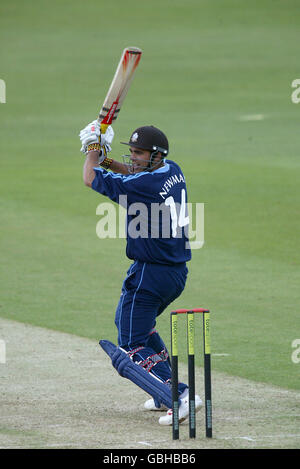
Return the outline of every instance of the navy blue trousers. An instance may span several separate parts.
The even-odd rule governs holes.
[[[138,346],[145,346],[156,323],[156,317],[160,315],[170,303],[180,296],[185,286],[188,270],[185,263],[172,266],[157,264],[152,264],[135,261],[127,271],[127,275],[123,283],[121,295],[116,312],[115,323],[118,329],[118,343],[120,347],[130,350]]]
[[[156,319],[167,307],[171,303],[181,294],[184,289],[187,277],[188,270],[185,263],[170,266],[157,264],[143,263],[136,260],[127,271],[127,275],[123,283],[122,290],[118,306],[116,312],[115,321],[118,331],[118,345],[127,351],[131,351],[136,349],[142,347],[132,358],[136,361],[143,362],[143,360],[160,353],[166,349],[163,341],[155,329]],[[168,381],[171,377],[170,360],[165,360],[158,363],[151,368],[151,372],[163,381]],[[181,392],[187,387],[182,382],[179,386],[179,391]]]

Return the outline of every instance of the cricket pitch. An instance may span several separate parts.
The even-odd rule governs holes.
[[[118,376],[106,355],[95,341],[68,334],[32,326],[0,318],[0,337],[6,343],[6,361],[0,365],[1,399],[0,448],[24,448],[133,449],[179,449],[296,448],[300,448],[300,393],[215,372],[212,365],[213,415],[213,440],[205,439],[204,418],[204,409],[197,414],[197,433],[195,441],[188,439],[188,425],[180,426],[180,440],[172,442],[172,428],[158,425],[159,412],[146,412],[142,406],[148,396],[128,381]],[[203,396],[203,368],[196,370],[196,391]],[[179,369],[182,379],[187,379],[183,364]]]

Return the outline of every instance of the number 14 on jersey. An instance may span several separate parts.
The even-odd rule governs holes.
[[[174,197],[170,196],[165,200],[165,204],[170,207],[170,212],[172,224],[172,237],[176,238],[177,234],[177,230],[179,226],[181,228],[188,225],[189,223],[189,218],[188,213],[186,216],[186,193],[185,189],[181,189],[181,200],[179,212],[179,216],[177,213],[176,205],[178,205],[179,204],[174,201]]]

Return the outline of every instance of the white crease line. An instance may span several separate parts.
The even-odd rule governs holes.
[[[260,121],[265,119],[265,115],[261,114],[253,114],[251,115],[243,115],[239,117],[239,120],[242,121]]]
[[[217,357],[226,357],[231,355],[227,353],[226,353],[212,353],[212,356]]]
[[[260,439],[269,438],[300,438],[300,434],[281,434],[279,435],[265,435],[260,437]]]
[[[249,441],[255,442],[256,440],[252,438],[247,436],[242,436],[244,437],[237,436],[239,437],[220,437],[220,439],[228,440],[237,439],[243,439]]]

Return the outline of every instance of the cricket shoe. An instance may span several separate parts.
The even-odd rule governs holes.
[[[157,407],[155,404],[154,399],[150,398],[152,399],[147,400],[144,404],[144,408],[149,411],[164,411],[169,409],[163,404],[160,405],[160,407]]]
[[[179,423],[183,422],[188,418],[189,414],[189,399],[188,392],[185,397],[181,398],[181,403],[179,407]],[[172,416],[173,412],[172,409],[169,409],[166,415],[159,418],[159,424],[164,425],[172,425]],[[195,411],[197,412],[201,409],[202,403],[202,401],[198,395],[195,395]]]

